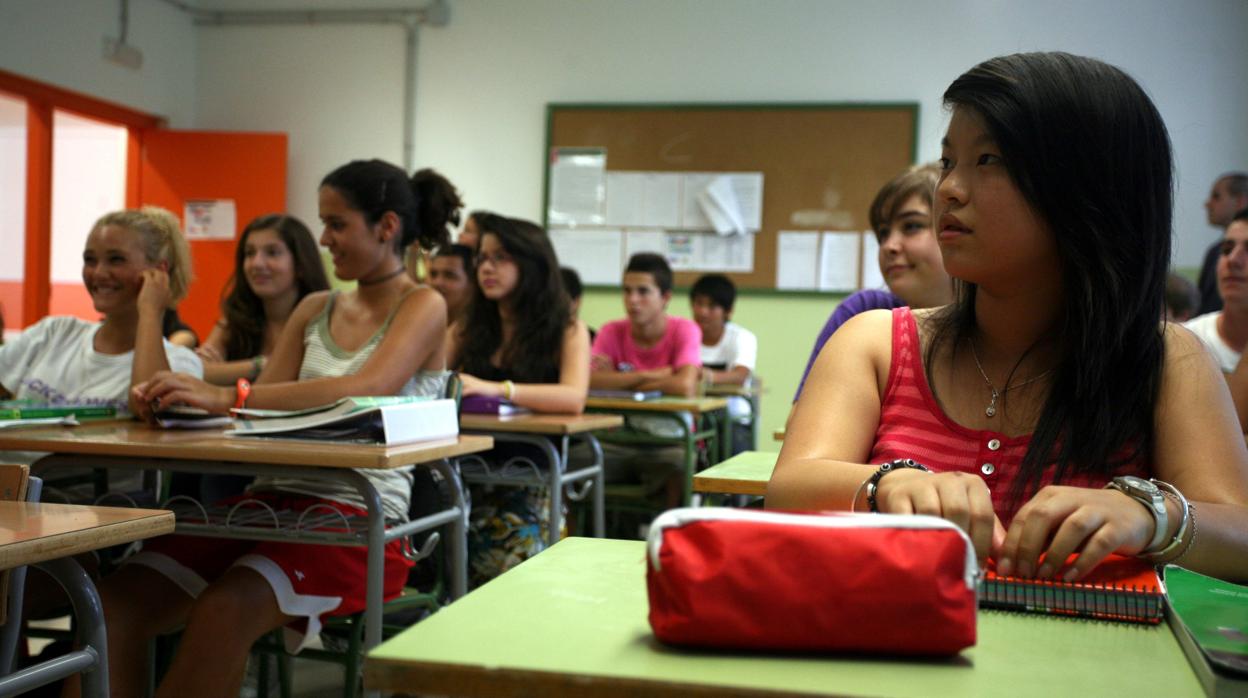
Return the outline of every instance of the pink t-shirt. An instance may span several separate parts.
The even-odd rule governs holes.
[[[665,367],[676,369],[688,365],[701,365],[700,355],[701,331],[698,325],[690,319],[668,315],[663,337],[652,347],[645,349],[639,348],[632,338],[630,320],[624,319],[610,322],[600,328],[593,344],[592,355],[608,357],[613,368],[619,371],[647,370]]]

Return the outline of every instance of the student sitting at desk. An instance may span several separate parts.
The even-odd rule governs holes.
[[[956,303],[939,309],[872,311],[855,316],[833,335],[811,373],[767,491],[768,507],[799,510],[850,510],[942,516],[967,531],[981,560],[992,556],[1002,574],[1071,580],[1083,576],[1111,553],[1139,556],[1159,564],[1181,560],[1184,567],[1231,580],[1248,580],[1248,454],[1224,380],[1197,338],[1180,326],[1160,321],[1171,247],[1172,163],[1167,130],[1147,93],[1123,71],[1099,61],[1060,53],[1032,53],[993,58],[960,76],[944,94],[953,113],[942,145],[942,172],[935,199],[944,266],[959,283]]]
[[[702,367],[701,378],[706,385],[750,386],[757,357],[757,338],[752,332],[731,321],[736,295],[735,285],[725,275],[709,274],[699,278],[689,292],[694,319],[703,333],[700,351]],[[733,454],[753,448],[753,434],[750,401],[740,396],[731,396],[728,401],[728,413],[733,425]]]
[[[82,280],[102,321],[90,322],[67,316],[46,317],[0,348],[0,390],[4,397],[54,404],[110,406],[125,414],[132,406],[130,387],[148,379],[158,371],[171,369],[197,375],[202,371],[201,363],[191,350],[162,339],[162,321],[165,311],[185,296],[190,282],[190,250],[176,217],[161,208],[150,207],[109,213],[99,219],[90,231],[83,253]]]
[[[445,304],[435,290],[418,287],[404,271],[403,250],[414,242],[427,248],[446,243],[446,220],[426,208],[401,169],[378,160],[350,162],[325,176],[319,191],[319,212],[325,228],[320,241],[330,251],[337,277],[358,282],[355,290],[312,293],[295,308],[255,386],[242,377],[235,388],[214,386],[181,374],[161,373],[133,391],[142,404],[187,404],[220,413],[242,406],[294,409],[326,404],[351,395],[443,395],[447,376],[444,366]],[[288,645],[295,651],[318,632],[322,614],[351,614],[365,608],[366,548],[175,537],[155,540],[101,586],[108,628],[110,674],[117,695],[139,695],[143,680],[147,642],[153,636],[185,624],[179,651],[158,691],[158,696],[238,695],[250,647],[257,638],[276,627],[288,626]],[[349,515],[365,515],[367,507],[356,490],[342,483],[293,477],[258,477],[249,492],[277,509],[304,509],[313,505],[330,506]],[[360,470],[379,492],[386,519],[406,521],[413,479],[411,467],[393,470]],[[401,591],[411,564],[402,554],[401,539],[386,546],[384,592],[388,599]]]
[[[240,377],[256,380],[284,327],[298,303],[308,294],[329,289],[320,254],[310,231],[299,219],[283,214],[267,214],[252,220],[241,233],[236,249],[234,272],[227,284],[221,304],[221,316],[207,339],[197,351],[204,363],[204,379],[210,383],[233,386]]]
[[[666,259],[655,253],[637,253],[630,258],[623,276],[624,301],[628,318],[607,323],[600,328],[591,351],[591,389],[660,391],[668,395],[691,397],[696,395],[699,382],[701,331],[696,323],[688,319],[669,315],[666,311],[671,298],[672,273]],[[681,495],[683,458],[675,448],[660,450],[645,447],[627,448],[606,443],[604,449],[608,482],[635,479],[639,470],[648,493],[655,494],[663,490],[662,503],[667,508],[678,505]],[[663,436],[672,436],[669,420],[641,415],[629,415],[629,427]]]
[[[451,366],[459,370],[465,396],[478,395],[505,399],[518,406],[545,413],[580,414],[584,409],[589,380],[589,337],[584,324],[573,317],[561,283],[556,255],[544,231],[533,223],[480,212],[474,215],[482,233],[476,263],[477,281],[469,314],[449,333],[447,351]],[[473,486],[469,537],[471,581],[475,587],[544,549],[543,531],[548,529],[550,504],[545,488],[490,488]],[[499,462],[524,453],[525,444],[496,448],[490,458]]]
[[[427,275],[428,283],[442,295],[447,304],[448,327],[462,320],[472,300],[476,283],[476,276],[474,266],[474,249],[461,244],[451,244],[437,248],[428,261]]]

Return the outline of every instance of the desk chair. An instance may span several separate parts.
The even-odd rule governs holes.
[[[413,567],[408,584],[398,596],[383,605],[383,638],[390,638],[426,616],[440,609],[447,596],[445,548],[437,546],[445,532],[445,528],[419,533],[405,539],[404,555],[418,565],[423,560],[432,560],[435,568],[432,587],[420,589],[413,580],[420,567]],[[336,641],[341,647],[302,650],[298,656],[302,659],[332,663],[344,667],[343,696],[349,698],[359,695],[362,685],[362,669],[365,622],[364,611],[348,616],[326,618],[320,636]],[[276,657],[281,698],[290,698],[292,687],[290,665],[291,655],[286,651],[280,627],[253,645],[253,656],[260,661],[257,685],[257,698],[268,698],[269,656]],[[436,481],[430,469],[418,467],[414,472],[409,521],[430,513],[422,510],[431,503],[423,495],[435,489],[441,503],[454,502],[447,489],[455,485]],[[462,382],[457,374],[451,374],[444,392],[444,397],[455,400],[457,413],[462,397]]]
[[[18,645],[21,639],[22,616],[26,567],[24,566],[10,570],[5,622],[0,628],[0,676],[7,676],[15,670]],[[32,502],[40,501],[42,481],[39,477],[27,477],[25,501]],[[21,466],[0,466],[4,468],[20,468],[24,470]]]

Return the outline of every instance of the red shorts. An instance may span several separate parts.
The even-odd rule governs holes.
[[[130,558],[126,564],[140,564],[162,573],[194,598],[231,567],[249,567],[264,577],[272,589],[281,612],[301,619],[287,628],[286,641],[288,650],[295,653],[320,632],[321,616],[350,615],[366,608],[367,548],[363,546],[339,546],[286,542],[253,541],[178,535],[168,535],[146,541],[141,552]],[[249,498],[261,500],[275,508],[301,511],[313,505],[330,506],[348,515],[367,516],[365,510],[336,502],[307,496],[277,493],[253,493],[225,501]],[[412,562],[402,555],[400,539],[386,545],[384,559],[383,595],[387,600],[398,596],[405,585]]]

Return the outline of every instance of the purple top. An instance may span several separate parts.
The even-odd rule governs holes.
[[[830,316],[817,339],[794,397],[794,403],[798,400],[810,371],[824,344],[839,327],[855,315],[872,309],[893,309],[907,305],[902,299],[887,291],[872,289],[866,289],[854,293],[844,299]]]

